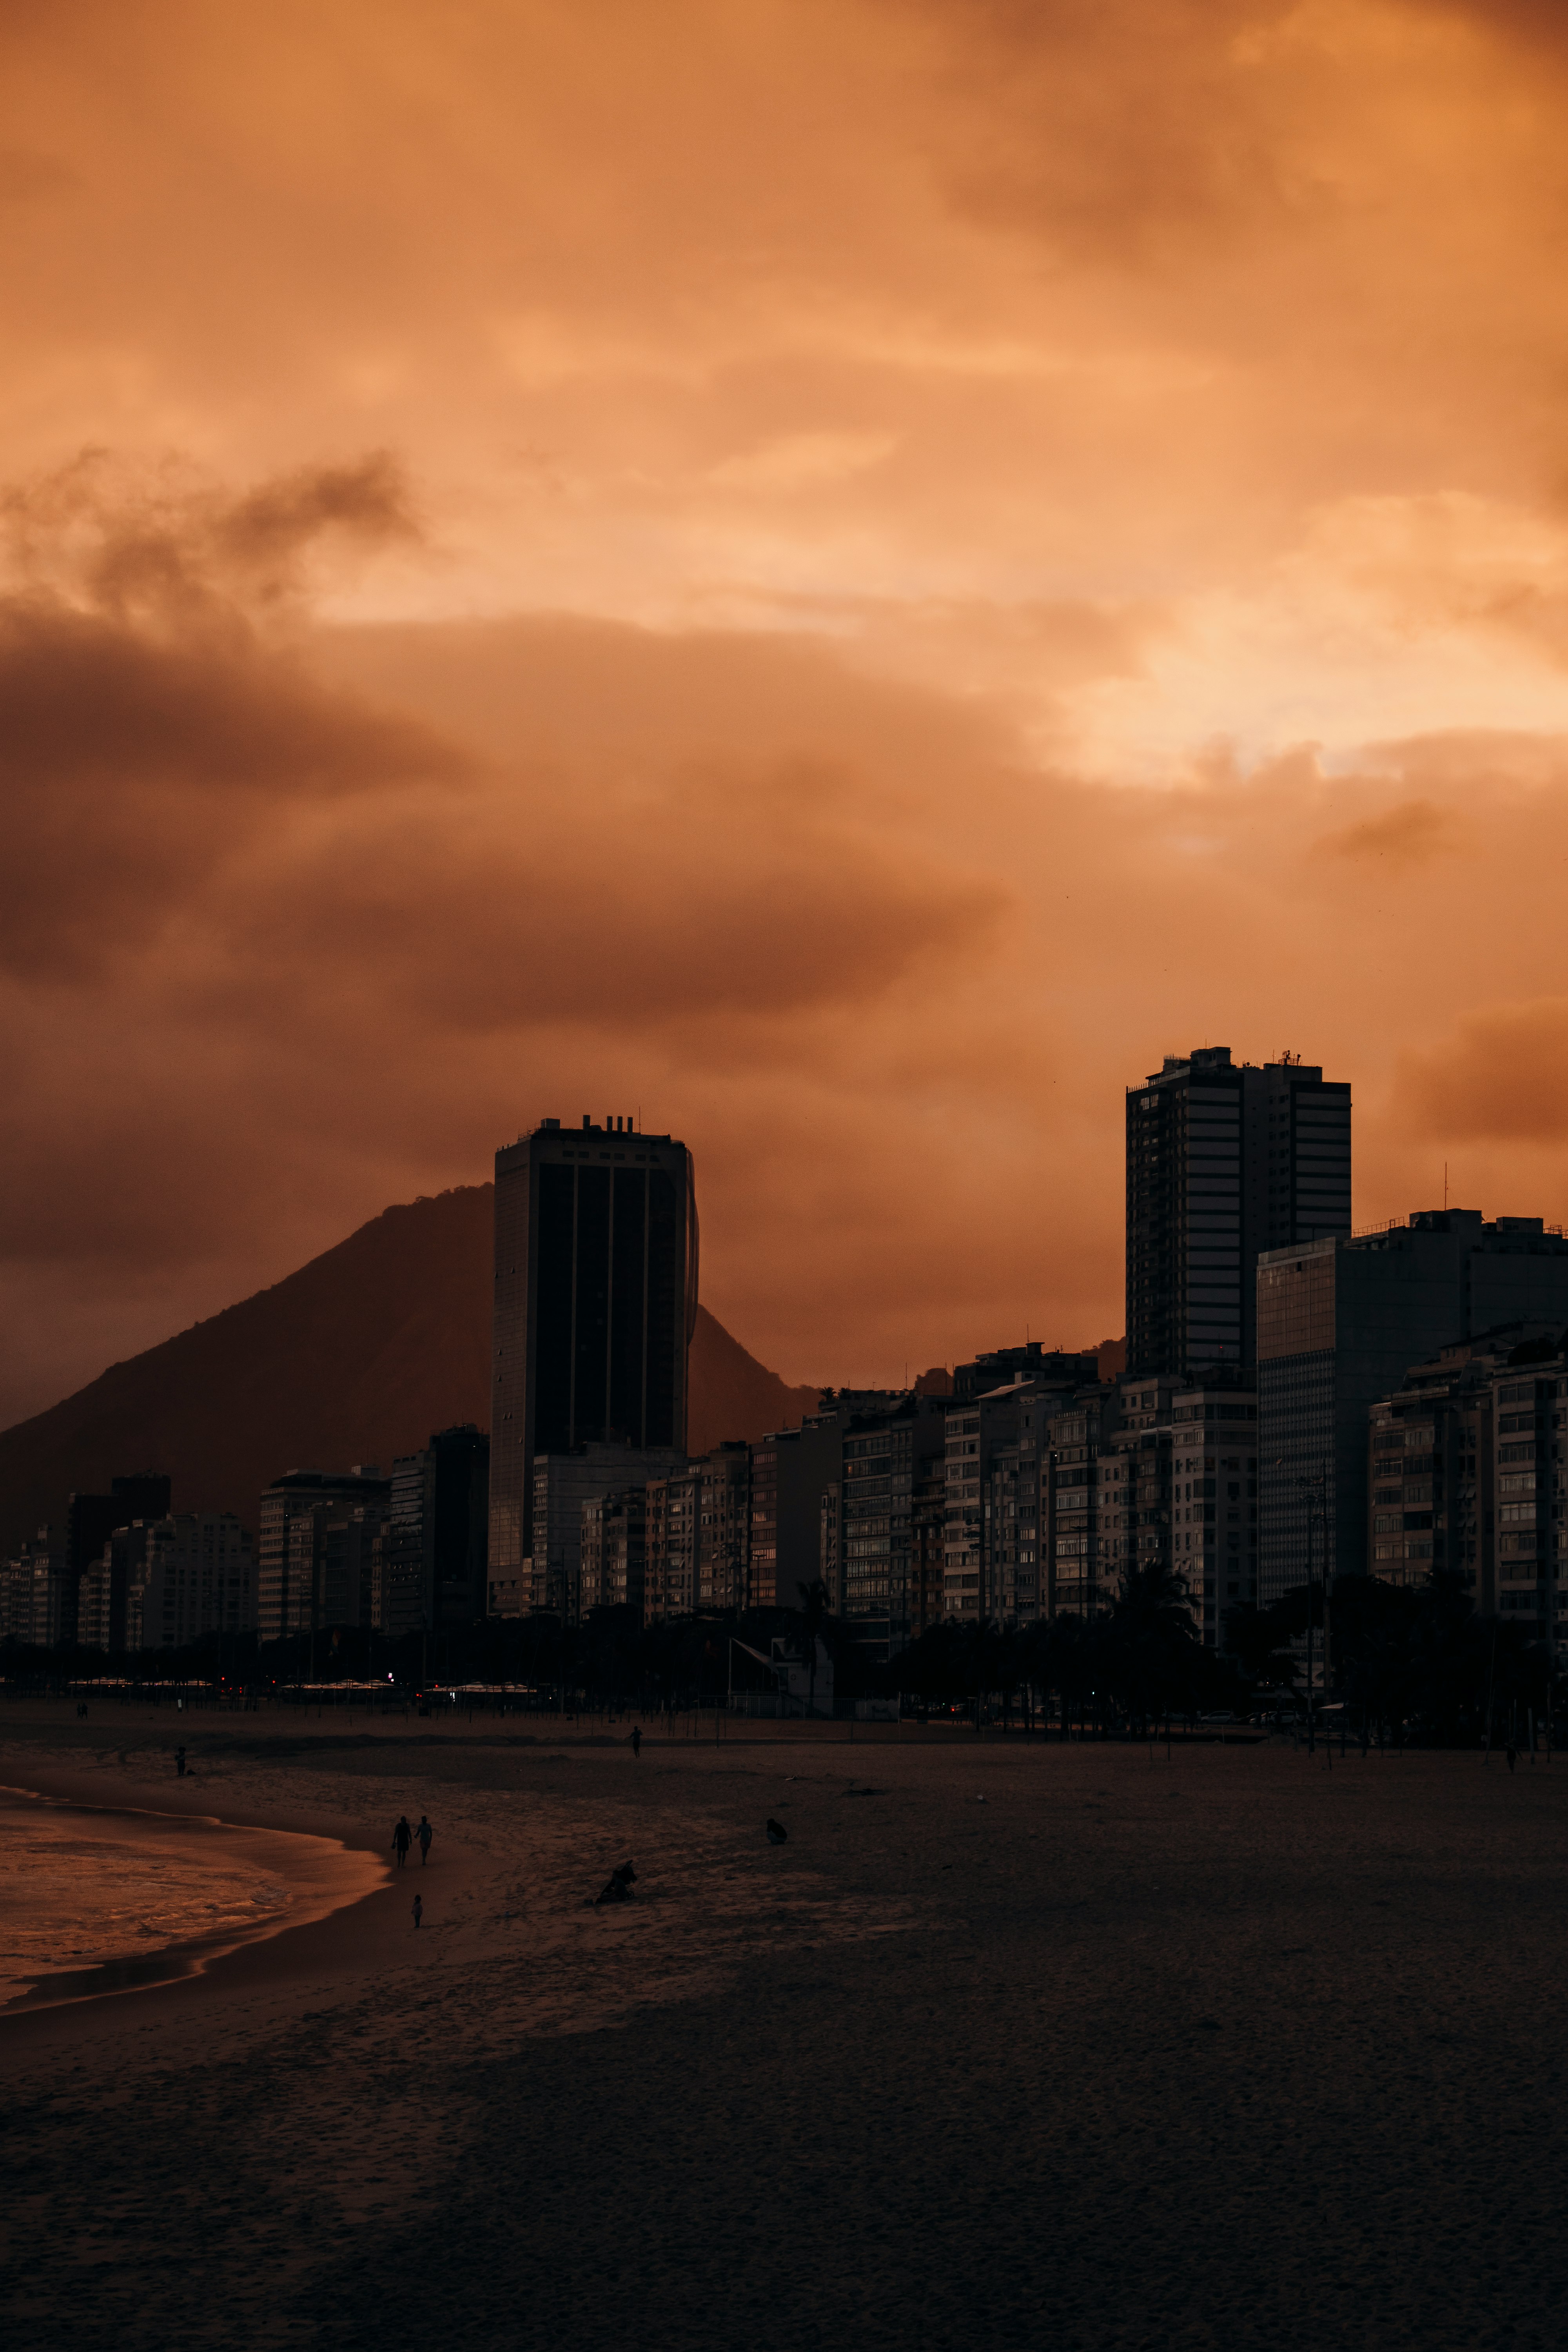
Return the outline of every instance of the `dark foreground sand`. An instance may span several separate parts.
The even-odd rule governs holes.
[[[1472,1756],[1313,1762],[1288,1748],[1178,1750],[974,1744],[966,1735],[644,1747],[412,1725],[370,1733],[247,1717],[184,1719],[197,1781],[173,1781],[167,1717],[0,1712],[0,1780],[201,1810],[384,1848],[397,1811],[428,1810],[438,1832],[431,1861],[332,1917],[233,1954],[195,1981],[0,2021],[5,2114],[0,2323],[7,2347],[447,2346],[673,2347],[1560,2347],[1567,2338],[1568,2039],[1568,1763],[1508,1773]],[[627,1854],[639,1870],[636,1905],[595,1912],[584,1901]]]

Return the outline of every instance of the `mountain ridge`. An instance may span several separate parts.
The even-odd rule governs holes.
[[[250,1525],[261,1489],[286,1468],[380,1462],[424,1445],[434,1430],[468,1421],[488,1428],[493,1186],[483,1183],[393,1205],[289,1276],[105,1370],[77,1392],[0,1433],[0,1536],[8,1549],[46,1520],[62,1521],[68,1491],[106,1491],[110,1475],[150,1467],[171,1473],[175,1509],[233,1509]],[[691,1354],[690,1448],[702,1453],[727,1437],[752,1438],[798,1422],[817,1404],[818,1388],[785,1384],[700,1306]]]

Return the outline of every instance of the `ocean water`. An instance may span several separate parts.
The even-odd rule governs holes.
[[[84,1808],[0,1790],[0,2006],[26,1996],[72,1998],[184,1972],[212,1953],[288,1924],[292,1896],[288,1848],[320,1842],[232,1828],[213,1820]]]

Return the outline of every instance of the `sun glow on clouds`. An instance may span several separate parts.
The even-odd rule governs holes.
[[[1171,1049],[1226,1035],[1239,1053],[1308,1052],[1357,1084],[1357,1216],[1404,1210],[1450,1179],[1485,1207],[1567,1211],[1555,1126],[1517,1108],[1531,1055],[1555,1070],[1568,1024],[1548,956],[1568,838],[1568,548],[1560,251],[1568,214],[1568,47],[1560,13],[1520,0],[1130,0],[1040,10],[958,0],[613,0],[603,9],[288,0],[265,12],[68,4],[0,26],[0,414],[12,462],[0,618],[0,741],[16,877],[0,945],[0,1063],[7,1081],[0,1285],[24,1336],[0,1407],[16,1410],[291,1264],[391,1198],[476,1176],[525,1116],[634,1100],[699,1150],[709,1303],[787,1375],[889,1375],[1025,1328],[1079,1341],[1120,1328],[1120,1087]],[[111,1151],[122,1176],[111,1214],[89,1173]]]

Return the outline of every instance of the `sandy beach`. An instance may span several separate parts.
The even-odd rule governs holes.
[[[1564,1880],[1568,1769],[1442,1755],[1315,1760],[1292,1748],[1065,1747],[911,1730],[647,1741],[638,1762],[617,1731],[250,1717],[187,1717],[12,1704],[0,1712],[0,1781],[102,1805],[150,1805],[337,1841],[381,1864],[398,1813],[435,1823],[432,1854],[329,1915],[231,1952],[189,1980],[0,2019],[5,2109],[4,2312],[16,2346],[426,2345],[918,2345],[1544,2347],[1561,2342]],[[610,1867],[633,1859],[635,1900],[590,1907]],[[174,1778],[174,1738],[190,1747],[192,1777]]]

